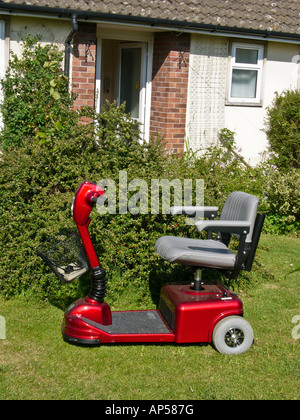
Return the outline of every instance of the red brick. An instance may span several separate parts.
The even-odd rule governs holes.
[[[179,37],[169,33],[164,34],[160,33],[155,35],[153,61],[152,97],[150,123],[150,130],[153,135],[157,132],[163,135],[165,140],[167,149],[173,149],[175,153],[182,153],[184,149],[186,115],[186,110],[188,83],[189,63],[190,36],[187,33]]]
[[[74,82],[78,84],[83,83],[87,83],[87,78],[83,77],[75,77],[73,73],[73,78]]]
[[[78,95],[74,103],[74,108],[77,109],[85,105],[95,106],[95,83],[96,61],[96,24],[86,23],[79,22],[79,31],[75,33],[74,40],[74,46],[73,50],[74,52],[72,74],[73,90]]]

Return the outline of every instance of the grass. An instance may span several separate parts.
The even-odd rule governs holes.
[[[232,400],[248,399],[293,400],[300,398],[299,373],[299,340],[292,338],[293,323],[291,318],[300,314],[299,299],[299,287],[300,273],[285,275],[295,265],[299,263],[300,238],[262,235],[255,265],[251,275],[251,285],[240,291],[244,304],[245,316],[252,325],[255,335],[255,343],[247,353],[235,357],[218,354],[210,345],[106,345],[90,348],[73,346],[62,341],[60,327],[64,311],[48,303],[38,303],[24,297],[8,301],[0,300],[0,315],[6,318],[6,340],[0,340],[0,400],[7,400],[62,400],[66,399],[145,400],[209,400],[213,399]],[[124,294],[114,305],[114,309],[124,309],[133,298]]]

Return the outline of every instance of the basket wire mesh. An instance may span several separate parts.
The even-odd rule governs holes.
[[[71,233],[61,232],[48,239],[37,248],[37,253],[56,275],[60,278],[63,283],[68,283],[78,278],[89,270],[89,266],[84,249],[82,245],[81,240],[77,232],[76,231]]]

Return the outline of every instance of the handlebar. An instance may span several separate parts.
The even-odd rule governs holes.
[[[73,218],[76,224],[84,247],[91,267],[93,269],[99,267],[99,261],[97,256],[88,231],[88,227],[91,219],[89,217],[93,207],[99,197],[104,194],[104,190],[95,183],[86,181],[81,184],[76,193],[73,202]]]
[[[73,204],[73,216],[74,220],[77,225],[84,226],[89,223],[89,216],[94,205],[97,201],[98,197],[102,196],[104,194],[104,190],[95,183],[84,181],[77,190]]]

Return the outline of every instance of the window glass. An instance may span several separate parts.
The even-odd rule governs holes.
[[[237,63],[252,64],[257,64],[258,60],[258,50],[252,49],[250,49],[236,48],[236,58],[235,62]]]
[[[244,70],[234,69],[232,75],[231,97],[236,98],[256,98],[257,80],[257,70]]]
[[[138,118],[139,116],[140,85],[141,67],[142,48],[122,48],[121,55],[121,71],[120,94],[120,103],[126,102],[126,112],[130,113],[132,118]]]

